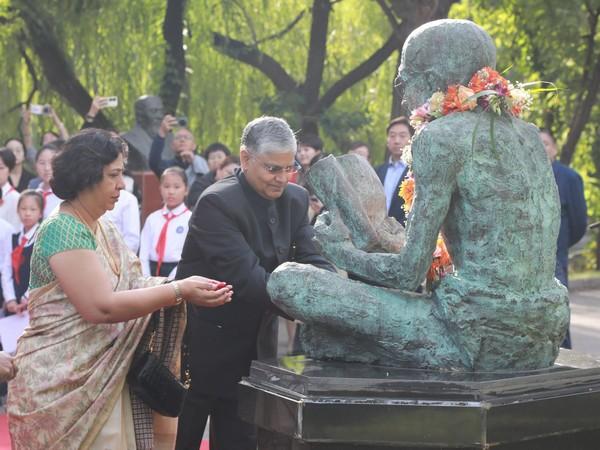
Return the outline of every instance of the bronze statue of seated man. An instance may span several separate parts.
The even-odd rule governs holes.
[[[364,281],[349,280],[337,274],[294,263],[283,264],[272,274],[267,288],[276,305],[305,324],[304,345],[307,354],[312,357],[451,370],[487,371],[536,369],[552,366],[568,326],[569,314],[567,291],[554,277],[556,246],[560,215],[558,198],[552,171],[536,127],[508,114],[498,115],[489,109],[478,107],[469,111],[457,112],[434,119],[413,139],[412,150],[415,197],[404,234],[366,206],[381,205],[382,188],[375,189],[368,165],[342,159],[326,158],[315,165],[310,179],[329,212],[319,218],[315,229],[317,240],[325,256],[337,266]],[[398,76],[405,109],[411,112],[434,94],[456,84],[467,85],[473,74],[486,66],[495,67],[495,47],[488,33],[470,21],[442,20],[426,24],[413,32],[405,42]],[[429,267],[440,231],[444,237],[455,269],[428,294],[415,294]],[[360,200],[361,182],[369,194],[369,201]]]

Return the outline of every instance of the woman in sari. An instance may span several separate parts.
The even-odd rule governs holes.
[[[115,227],[100,217],[117,202],[120,190],[124,188],[123,173],[127,147],[121,138],[104,130],[88,129],[71,138],[53,162],[54,177],[51,183],[53,191],[65,202],[41,224],[32,255],[29,304],[30,326],[19,340],[15,360],[17,374],[9,385],[8,411],[13,450],[124,449],[149,449],[153,446],[152,411],[129,391],[126,378],[130,365],[150,320],[150,314],[160,309],[161,319],[168,315],[173,325],[167,331],[175,344],[164,362],[174,372],[178,364],[180,343],[185,323],[185,301],[207,307],[219,306],[231,300],[231,285],[220,289],[217,281],[197,276],[166,284],[164,278],[143,278],[138,258],[127,248]]]

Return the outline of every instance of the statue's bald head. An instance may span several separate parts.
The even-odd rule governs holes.
[[[406,113],[422,104],[436,91],[445,91],[450,84],[462,84],[466,85],[476,71],[486,66],[495,68],[496,60],[496,50],[492,38],[480,27],[471,21],[446,19],[426,23],[412,32],[406,40],[403,47],[397,82],[403,93],[403,107]]]

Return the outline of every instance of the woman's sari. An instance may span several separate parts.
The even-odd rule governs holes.
[[[95,449],[99,443],[105,446],[103,435],[116,432],[122,440],[120,447],[129,449],[134,439],[137,450],[153,448],[152,411],[133,395],[129,396],[126,378],[134,354],[145,351],[144,341],[149,338],[145,332],[150,316],[126,322],[110,324],[92,324],[82,318],[56,281],[37,287],[32,284],[29,301],[30,325],[18,342],[16,361],[18,375],[9,385],[8,411],[10,432],[14,450],[83,449]],[[115,227],[107,221],[102,221],[96,236],[96,252],[116,292],[164,283],[163,278],[143,278],[138,258],[127,248]],[[59,213],[48,218],[42,225],[35,245],[43,246],[51,233],[44,233],[42,229],[56,221],[66,241],[91,232],[72,216]],[[185,324],[185,306],[181,305],[160,312],[162,326],[166,314],[175,314],[175,325],[170,332],[175,334],[173,349],[165,363],[175,372],[178,366],[179,348]],[[154,345],[160,345],[156,338],[165,337],[161,329],[156,335]],[[71,243],[70,248],[88,248]],[[32,266],[37,262],[33,257]]]

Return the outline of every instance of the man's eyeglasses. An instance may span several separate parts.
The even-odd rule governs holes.
[[[292,174],[297,173],[302,167],[296,160],[292,165],[284,167],[276,165],[272,165],[264,163],[256,158],[253,158],[262,165],[262,166],[269,174],[274,175],[278,175],[284,172],[287,174]]]

